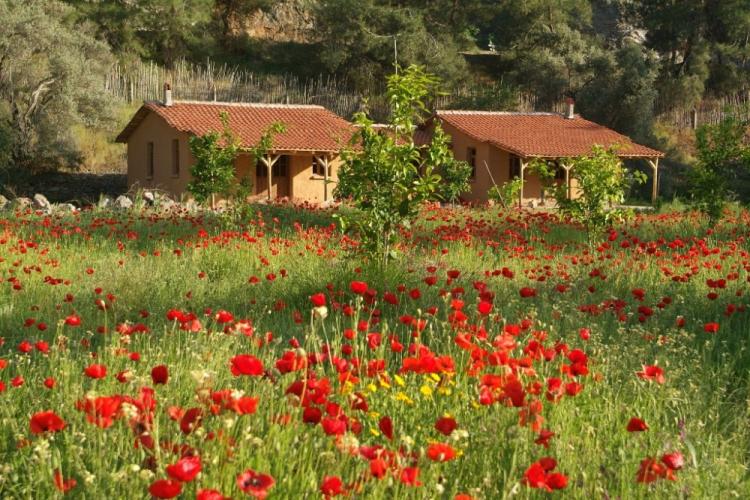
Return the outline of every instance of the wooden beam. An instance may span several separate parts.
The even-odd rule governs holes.
[[[565,179],[567,199],[571,199],[572,197],[572,193],[570,181],[570,170],[572,169],[572,165],[561,164],[561,167],[564,169],[565,173]]]
[[[277,162],[281,155],[272,156],[267,154],[261,158],[261,162],[266,166],[267,174],[267,199],[270,201],[272,198],[271,192],[272,186],[272,169],[273,165]]]
[[[323,165],[324,171],[324,187],[323,192],[324,198],[323,202],[328,201],[328,193],[329,175],[329,171],[330,155],[316,155],[315,157],[317,161],[318,161]]]
[[[651,167],[653,171],[652,184],[652,191],[651,200],[652,204],[655,204],[658,196],[658,173],[659,159],[657,158],[653,160],[646,160]]]

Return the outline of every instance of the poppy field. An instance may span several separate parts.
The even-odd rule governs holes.
[[[213,214],[143,209],[124,212],[89,209],[73,214],[2,213],[0,226],[0,498],[384,498],[493,499],[504,498],[747,498],[750,494],[750,370],[748,300],[750,277],[750,212],[735,210],[712,228],[691,211],[641,214],[589,245],[583,229],[544,212],[428,207],[409,231],[400,234],[399,257],[383,273],[357,253],[358,240],[340,233],[330,211],[287,206],[259,206],[254,216],[233,224]]]

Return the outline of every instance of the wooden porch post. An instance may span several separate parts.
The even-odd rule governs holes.
[[[267,199],[270,201],[272,198],[271,190],[272,188],[272,169],[273,165],[277,162],[281,155],[272,156],[267,154],[261,158],[261,162],[266,166],[267,174]]]
[[[570,181],[570,171],[573,165],[569,165],[563,164],[561,165],[565,172],[565,179],[567,199],[571,199],[572,195],[572,193]]]
[[[523,208],[524,193],[523,195],[523,193],[525,180],[524,179],[524,172],[527,166],[528,166],[528,162],[521,160],[520,168],[520,172],[521,186],[519,197],[519,208]]]
[[[328,201],[328,193],[329,175],[329,171],[330,155],[323,155],[317,156],[316,154],[315,159],[323,166],[324,172],[324,185],[323,190],[324,198],[324,202]]]
[[[659,159],[657,158],[653,160],[647,160],[653,171],[652,184],[652,191],[651,200],[652,204],[655,204],[658,196],[658,173]]]

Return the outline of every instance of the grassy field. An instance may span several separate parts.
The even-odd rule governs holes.
[[[401,258],[382,274],[353,252],[358,242],[338,234],[330,214],[283,207],[259,207],[257,215],[237,227],[207,215],[83,211],[80,215],[2,214],[0,233],[0,498],[171,498],[318,498],[338,495],[356,498],[536,498],[550,494],[574,498],[748,498],[750,322],[746,308],[750,266],[747,212],[734,212],[710,230],[690,212],[641,215],[590,248],[582,231],[547,214],[436,208],[425,210],[413,232],[402,235]]]

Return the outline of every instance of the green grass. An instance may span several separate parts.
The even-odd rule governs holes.
[[[452,498],[460,492],[478,498],[543,497],[548,494],[523,483],[525,470],[541,457],[552,456],[569,481],[559,495],[575,498],[744,498],[750,494],[747,466],[750,450],[748,320],[747,306],[749,213],[735,210],[709,232],[692,213],[645,214],[618,230],[617,239],[589,248],[581,230],[545,214],[459,209],[427,209],[411,233],[402,235],[401,256],[384,273],[350,250],[354,241],[337,233],[330,212],[259,206],[251,219],[235,226],[207,215],[90,212],[74,215],[5,214],[0,223],[0,358],[7,362],[0,375],[6,387],[0,398],[0,498],[51,498],[61,495],[52,480],[55,469],[78,482],[66,495],[75,498],[149,498],[148,487],[185,453],[201,456],[202,472],[181,491],[189,499],[200,489],[216,489],[227,497],[242,498],[235,477],[250,468],[276,479],[268,498],[317,498],[325,476],[340,476],[349,495],[359,498]],[[334,403],[348,419],[348,431],[340,437],[327,436],[320,425],[303,423],[299,398],[286,390],[296,380],[311,386],[327,378],[331,393],[308,405],[334,414]],[[91,397],[120,395],[138,399],[143,387],[154,388],[154,410],[122,405],[106,430],[90,423],[75,403]],[[635,481],[641,460],[678,450],[686,461],[673,482],[662,478],[648,485]],[[483,375],[502,375],[504,387],[513,371],[522,383],[525,406],[517,408],[498,391],[492,405],[481,405]],[[454,368],[430,373],[401,373],[412,343],[452,360]],[[255,414],[238,415],[230,409],[212,412],[210,394],[227,388],[259,399]],[[263,376],[232,376],[229,361],[237,354],[257,355],[266,370]],[[68,424],[62,431],[32,434],[29,421],[33,414],[51,409]],[[551,402],[545,397],[549,377],[582,384],[582,392]],[[307,370],[283,373],[275,365],[285,351],[318,359]],[[178,409],[202,408],[202,425],[187,435],[171,417]],[[562,346],[586,352],[589,374],[573,376],[560,372],[570,362]],[[389,466],[383,479],[372,478],[367,458],[376,445]],[[440,464],[426,456],[429,445],[448,442],[458,456]],[[201,326],[193,333],[166,317],[174,309],[195,314]],[[637,377],[643,364],[663,367],[666,381],[663,385]],[[434,430],[435,420],[446,414],[456,419],[459,429],[447,437]],[[520,425],[520,413],[539,400],[540,426]],[[465,323],[451,323],[451,291],[464,302]],[[326,293],[328,317],[314,317],[310,295]],[[23,340],[49,342],[49,353],[18,351]],[[350,291],[351,281],[365,281],[373,291],[372,302]],[[164,363],[170,372],[167,384],[154,385],[150,369]],[[407,467],[418,467],[420,486],[401,484],[401,473]],[[82,370],[94,362],[108,367],[104,379],[90,379]],[[486,318],[476,312],[482,286],[494,308]],[[629,418],[643,418],[650,429],[639,434],[625,431]],[[534,443],[541,427],[555,433],[547,449]],[[393,421],[393,439],[388,439],[378,427],[384,415]],[[505,325],[529,326],[500,342]],[[219,325],[215,319],[218,309],[232,312],[233,321]],[[471,340],[473,349],[461,349],[453,339],[460,334]],[[368,373],[372,360],[384,360],[384,373]],[[406,316],[427,321],[418,336]],[[725,288],[709,289],[707,280],[727,279]],[[121,333],[139,323],[149,328],[147,333]],[[75,312],[82,325],[66,326],[64,319]],[[383,301],[384,291],[398,296],[398,306]],[[703,330],[710,321],[721,325],[714,335]],[[521,298],[522,287],[535,288],[535,297]],[[141,438],[157,443],[152,449],[135,443]],[[383,336],[379,346],[369,346],[375,332]],[[49,376],[57,380],[53,390],[43,386]],[[588,341],[578,336],[581,327],[591,331]],[[634,298],[634,288],[646,292],[642,302]],[[402,353],[392,348],[391,339],[405,346]],[[25,380],[19,388],[10,383],[19,375]],[[438,277],[433,287],[424,283],[427,276]],[[638,311],[639,305],[652,309],[650,317]],[[363,328],[350,340],[345,330]],[[461,272],[447,284],[448,270]],[[124,384],[114,376],[128,370]],[[366,399],[367,409],[352,403]],[[671,279],[688,274],[685,283]],[[419,288],[418,300],[408,293]]]

